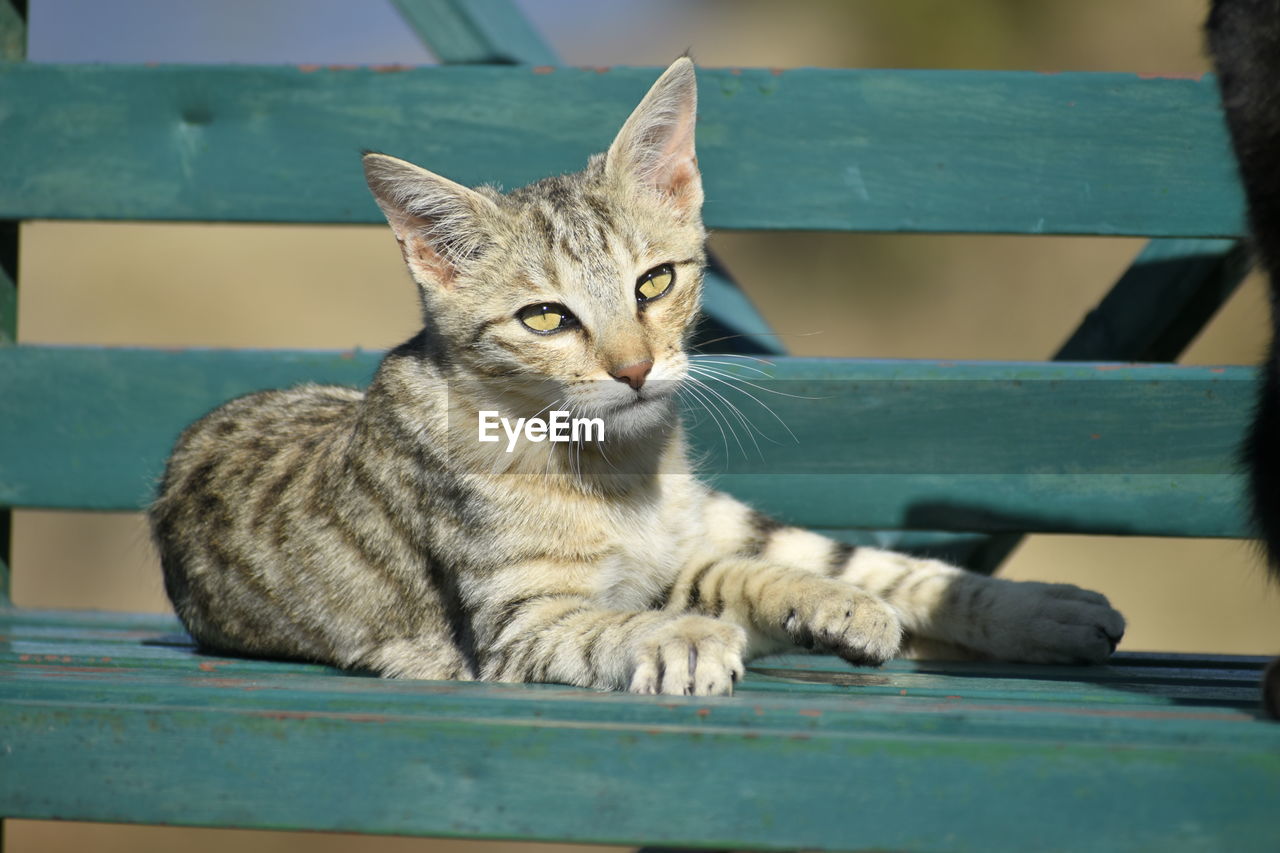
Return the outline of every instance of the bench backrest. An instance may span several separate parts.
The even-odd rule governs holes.
[[[702,69],[698,150],[708,192],[705,217],[710,227],[1236,238],[1243,230],[1242,201],[1211,79],[1162,79],[1120,74],[818,70]],[[463,182],[515,186],[551,173],[575,170],[606,143],[658,70],[521,67],[370,68],[53,66],[0,64],[0,220],[29,218],[299,222],[381,222],[360,177],[356,154],[365,147],[395,153]],[[763,507],[796,522],[822,527],[1064,531],[1216,536],[1244,535],[1234,449],[1247,415],[1254,373],[1247,368],[1100,367],[1059,364],[950,364],[780,360],[776,374],[800,394],[769,401],[801,439],[755,470],[709,472]],[[144,506],[172,440],[185,423],[232,395],[306,380],[362,383],[377,363],[373,353],[159,351],[0,346],[0,506],[130,509]],[[712,293],[707,310],[733,311],[733,293]],[[694,435],[711,450],[722,438],[705,422]]]

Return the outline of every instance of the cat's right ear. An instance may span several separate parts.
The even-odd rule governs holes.
[[[475,191],[400,159],[374,152],[365,152],[363,166],[368,185],[394,232],[411,273],[419,284],[448,288],[453,285],[460,271],[483,252],[490,242],[485,220],[498,214],[496,205],[489,199]]]

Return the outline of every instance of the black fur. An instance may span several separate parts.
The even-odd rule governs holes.
[[[1258,258],[1269,277],[1273,339],[1262,366],[1263,378],[1254,421],[1241,452],[1249,473],[1253,518],[1264,545],[1273,575],[1280,580],[1280,346],[1276,345],[1280,335],[1280,0],[1214,0],[1206,26],[1209,49],[1215,63],[1224,109],[1248,204],[1249,219]]]

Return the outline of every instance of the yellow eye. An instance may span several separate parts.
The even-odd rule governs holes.
[[[675,276],[673,267],[669,264],[663,264],[648,271],[637,280],[636,291],[637,300],[642,303],[650,301],[663,295],[669,290],[674,282]]]
[[[516,313],[519,320],[528,328],[536,332],[544,334],[559,331],[566,328],[577,325],[577,318],[562,305],[555,303],[544,303],[526,306]]]

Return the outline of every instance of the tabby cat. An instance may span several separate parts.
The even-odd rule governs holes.
[[[1280,360],[1280,112],[1280,0],[1214,0],[1206,26],[1209,47],[1214,59],[1223,105],[1246,196],[1254,248],[1270,280],[1272,342],[1262,365],[1263,381],[1251,430],[1242,451],[1248,469],[1253,520],[1264,545],[1273,577],[1280,581]],[[1271,664],[1264,679],[1264,702],[1270,714],[1280,719],[1280,660]]]
[[[548,178],[504,195],[490,188],[469,189],[389,155],[366,153],[364,171],[419,289],[425,328],[385,356],[368,390],[312,385],[236,398],[187,429],[177,443],[150,514],[170,598],[190,633],[209,650],[325,662],[393,677],[561,683],[642,693],[729,694],[750,657],[796,647],[832,652],[856,664],[879,664],[899,652],[906,639],[941,642],[978,656],[1037,662],[1100,662],[1113,651],[1125,624],[1102,595],[1067,585],[1020,583],[980,576],[934,561],[850,546],[776,522],[700,482],[692,472],[674,395],[690,368],[686,347],[699,307],[705,233],[700,217],[703,194],[694,149],[696,90],[693,63],[682,57],[661,76],[603,153],[576,174]],[[528,418],[557,407],[604,421],[606,440],[564,445],[518,436],[514,444],[477,441],[478,412]]]

